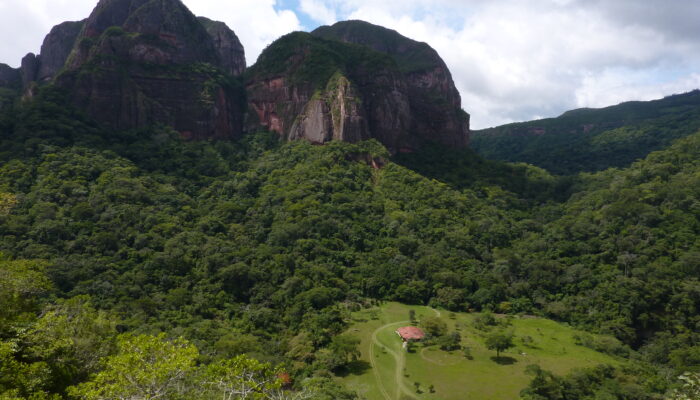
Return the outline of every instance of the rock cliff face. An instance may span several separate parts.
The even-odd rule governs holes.
[[[219,57],[219,66],[233,76],[237,76],[243,74],[246,68],[245,52],[242,44],[236,35],[225,23],[211,20],[204,17],[197,18],[207,31],[213,42]]]
[[[452,79],[451,73],[436,51],[426,44],[406,38],[395,31],[361,21],[344,21],[334,25],[321,27],[311,33],[317,37],[368,46],[376,51],[390,55],[395,61],[406,79],[412,115],[411,131],[425,140],[435,141],[448,145],[458,147],[467,146],[469,139],[469,115],[461,110],[461,99]]]
[[[51,81],[64,66],[68,57],[74,46],[76,39],[83,27],[85,21],[65,22],[54,27],[45,38],[41,47],[41,52],[39,56],[32,53],[27,54],[22,60],[20,70],[22,78],[23,86],[26,93],[31,87],[32,83],[36,82],[45,83]]]
[[[356,141],[376,138],[394,152],[404,147],[415,145],[410,129],[411,114],[407,85],[395,62],[389,57],[365,47],[317,38],[307,33],[296,32],[285,36],[269,46],[249,73],[247,82],[249,109],[248,130],[261,126],[274,131],[289,140],[305,139],[315,143],[324,143],[331,140]]]
[[[310,34],[298,32],[284,36],[268,47],[251,69],[246,70],[244,49],[236,34],[223,23],[195,16],[178,0],[100,0],[90,16],[83,21],[63,23],[53,28],[44,40],[40,55],[27,54],[18,70],[0,64],[0,87],[23,88],[26,96],[32,96],[37,85],[54,84],[67,92],[72,103],[100,122],[119,130],[141,128],[156,124],[169,125],[185,137],[195,139],[222,139],[239,137],[245,130],[271,129],[287,140],[305,139],[318,144],[336,140],[353,142],[375,138],[393,153],[414,151],[429,140],[456,147],[467,146],[469,138],[469,116],[461,110],[461,101],[447,66],[431,46],[405,38],[394,31],[359,21],[350,21],[320,28]]]
[[[41,47],[41,52],[38,57],[39,61],[39,66],[35,80],[43,83],[49,81],[56,76],[59,71],[63,68],[75,44],[76,40],[84,25],[85,20],[76,22],[65,22],[54,27],[46,37]]]
[[[38,72],[40,66],[39,57],[32,53],[28,53],[25,57],[22,58],[21,63],[20,69],[22,80],[23,86],[26,90],[36,79],[36,76]]]
[[[392,153],[414,151],[427,141],[433,141],[455,147],[465,147],[469,140],[469,117],[461,108],[461,101],[446,65],[433,49],[426,44],[413,41],[387,29],[358,21],[350,21],[318,29],[311,34],[295,33],[283,37],[266,49],[247,75],[249,110],[248,129],[254,129],[257,124],[277,132],[283,137],[290,140],[302,138],[319,143],[335,140],[355,141],[374,138],[383,143]]]
[[[229,73],[239,73],[245,68],[244,59],[222,56],[225,52],[233,53],[235,35],[222,24],[216,24],[215,33],[226,40],[215,41],[202,23],[178,0],[101,0],[85,23],[65,64],[65,72],[56,78],[57,85],[68,90],[73,103],[97,120],[117,129],[131,129],[157,124],[169,125],[186,137],[194,139],[233,138],[242,133],[245,94]]]

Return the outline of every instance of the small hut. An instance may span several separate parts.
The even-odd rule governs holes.
[[[419,341],[425,338],[425,333],[420,328],[412,326],[404,327],[399,328],[396,332],[401,338],[405,342],[415,341]]]

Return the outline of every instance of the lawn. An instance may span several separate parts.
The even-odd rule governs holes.
[[[351,365],[350,371],[338,378],[344,385],[369,400],[430,399],[453,400],[508,400],[517,399],[519,393],[531,380],[524,372],[528,364],[538,364],[543,368],[562,375],[574,368],[585,367],[606,363],[615,365],[621,362],[610,356],[576,344],[573,336],[581,332],[550,320],[530,317],[516,317],[509,320],[515,335],[515,347],[501,353],[501,359],[496,359],[494,351],[488,350],[484,344],[484,332],[474,328],[474,319],[479,314],[452,313],[419,306],[409,306],[396,303],[386,303],[381,306],[358,312],[353,315],[355,322],[347,332],[361,338],[361,359]],[[461,345],[470,349],[472,358],[468,359],[461,350],[450,352],[442,351],[436,346],[417,345],[414,352],[408,354],[402,347],[401,341],[395,332],[398,327],[409,325],[409,310],[414,310],[419,321],[423,316],[438,316],[447,323],[449,331],[458,330],[462,338]],[[417,392],[415,382],[420,384]],[[432,384],[434,391],[428,390]]]

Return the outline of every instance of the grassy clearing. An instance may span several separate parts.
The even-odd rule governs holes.
[[[520,392],[531,380],[524,372],[526,365],[537,364],[558,374],[564,374],[572,369],[606,363],[615,365],[621,362],[615,358],[576,344],[573,336],[581,332],[550,320],[524,317],[512,319],[510,328],[515,333],[515,347],[502,353],[499,360],[495,359],[495,352],[487,349],[484,343],[485,332],[474,328],[474,320],[478,314],[440,312],[427,307],[409,306],[396,303],[389,303],[369,310],[364,310],[354,314],[355,323],[348,332],[361,338],[362,359],[354,363],[348,373],[339,378],[344,384],[369,400],[430,399],[453,400],[506,400],[517,399]],[[470,348],[472,359],[466,358],[461,350],[450,352],[442,351],[436,346],[417,345],[413,353],[406,353],[395,331],[400,326],[408,325],[409,312],[412,308],[416,313],[416,317],[440,315],[447,324],[450,331],[458,330],[462,337],[461,345]],[[415,381],[421,384],[416,392]],[[430,385],[434,385],[434,393],[429,390]]]

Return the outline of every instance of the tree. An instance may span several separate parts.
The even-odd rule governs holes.
[[[440,337],[437,342],[442,350],[449,351],[458,350],[461,346],[461,335],[456,331]]]
[[[18,201],[15,195],[7,193],[0,192],[0,216],[6,215],[17,205]]]
[[[282,381],[279,376],[281,371],[268,363],[262,363],[257,360],[242,355],[231,359],[225,360],[209,365],[200,380],[212,398],[235,399],[262,399],[285,398],[279,396],[282,386]]]
[[[357,360],[361,354],[358,348],[360,341],[358,337],[351,335],[340,335],[334,337],[329,347],[334,353],[347,362],[350,361]]]
[[[54,389],[61,392],[68,386],[86,380],[90,374],[98,372],[102,367],[103,358],[115,353],[117,332],[116,327],[118,319],[106,312],[94,310],[87,296],[78,296],[67,300],[63,300],[43,310],[43,315],[21,336],[24,346],[23,352],[26,359],[41,360],[52,366]]]
[[[425,330],[428,333],[435,337],[445,335],[447,331],[447,325],[444,321],[437,317],[426,317],[421,319],[421,325]]]
[[[550,372],[542,369],[539,365],[531,364],[526,367],[525,372],[528,375],[534,376],[528,387],[524,389],[520,392],[520,396],[524,399],[529,400],[560,399],[564,398],[561,379]]]
[[[464,357],[470,360],[474,359],[473,358],[471,351],[471,348],[468,346],[464,346],[462,349],[462,350]]]
[[[694,400],[700,398],[700,373],[692,373],[688,372],[683,374],[678,379],[682,381],[681,387],[675,390],[669,400]]]
[[[486,311],[474,317],[474,328],[484,331],[490,329],[491,326],[497,325],[497,321],[491,312]]]
[[[184,384],[190,373],[194,370],[198,352],[196,347],[183,339],[177,339],[173,341],[166,340],[165,335],[161,334],[157,336],[124,334],[118,337],[117,354],[106,358],[104,370],[94,376],[91,381],[69,388],[68,393],[72,396],[82,399],[90,400],[113,399],[148,399],[171,398],[185,390]]]
[[[414,342],[410,340],[406,342],[405,343],[406,347],[406,352],[411,353],[415,352],[415,342]]]
[[[499,331],[489,334],[486,338],[486,345],[489,350],[496,350],[497,354],[497,358],[500,358],[500,352],[510,348],[514,346],[513,341],[513,334],[508,332]]]
[[[19,260],[11,261],[5,259],[2,253],[0,253],[0,296],[0,337],[11,334],[12,328],[15,324],[22,325],[35,318],[40,307],[39,300],[51,290],[52,286],[50,281],[44,272],[44,266],[42,262],[27,260]]]

